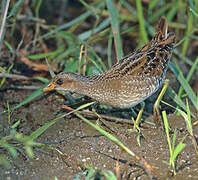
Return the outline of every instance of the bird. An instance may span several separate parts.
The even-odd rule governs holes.
[[[109,69],[105,72],[95,75],[85,76],[70,72],[62,72],[56,75],[49,84],[49,85],[42,90],[46,92],[53,90],[58,90],[74,92],[90,97],[96,101],[105,104],[118,108],[127,108],[132,107],[142,102],[156,92],[162,85],[165,79],[166,72],[168,67],[168,63],[171,58],[172,52],[174,48],[175,42],[175,35],[173,32],[167,33],[168,25],[165,17],[164,16],[160,18],[156,32],[154,36],[151,41],[140,49],[137,50],[124,57],[121,59]]]

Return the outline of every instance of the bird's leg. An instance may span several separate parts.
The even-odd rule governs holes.
[[[157,126],[159,126],[161,119],[159,108],[159,104],[161,100],[165,93],[169,83],[169,81],[167,78],[164,82],[162,89],[156,101],[155,102],[154,106],[153,107],[153,114],[154,120]]]
[[[134,109],[133,107],[129,108],[131,109],[132,115],[133,116],[137,116],[137,114]]]
[[[142,115],[145,105],[145,103],[143,102],[139,103],[141,104],[141,108],[139,112],[135,122],[134,125],[134,131],[138,126],[139,128],[139,125]]]

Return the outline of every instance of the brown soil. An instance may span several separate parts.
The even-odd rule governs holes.
[[[78,173],[82,172],[82,168],[85,164],[102,169],[115,172],[116,163],[122,150],[118,146],[103,136],[81,120],[71,115],[60,120],[39,137],[36,141],[52,145],[62,151],[64,155],[57,154],[52,151],[44,149],[36,148],[34,150],[35,155],[33,159],[28,158],[21,150],[19,158],[14,160],[10,158],[13,168],[8,170],[0,168],[1,179],[6,179],[35,180],[40,179],[45,180],[56,177],[60,180],[73,179]],[[162,161],[169,162],[169,150],[166,135],[162,128],[157,129],[151,126],[141,129],[146,139],[142,139],[140,148],[136,139],[139,133],[128,131],[133,127],[124,123],[118,123],[106,121],[107,125],[110,129],[100,125],[115,136],[140,157],[144,157],[148,163],[152,166],[157,173],[160,179],[166,179],[168,172],[168,165]],[[12,112],[11,121],[22,120],[18,131],[28,135],[32,132],[37,129],[45,123],[55,118],[61,107],[61,103],[56,96],[52,95],[44,95],[29,104],[22,107]],[[177,180],[190,179],[198,179],[198,163],[192,143],[191,139],[188,135],[185,140],[186,146],[184,150],[180,154],[176,160],[177,174],[173,179]],[[122,153],[119,161],[120,171],[122,175],[127,168],[127,175],[124,179],[148,179],[148,177],[139,164],[126,153]],[[0,111],[6,110],[6,102],[13,106],[19,103],[31,93],[26,90],[17,91],[15,90],[7,90],[1,94],[1,104]],[[171,127],[171,133],[176,127],[178,131],[177,136],[177,142],[187,134],[183,117],[172,114],[168,114],[168,120]],[[7,113],[0,116],[1,125],[4,129],[3,132],[7,131]],[[198,127],[194,126],[194,132],[195,136],[198,132]],[[153,121],[151,116],[145,120]],[[92,117],[91,121],[95,123],[95,119]],[[126,162],[130,162],[128,166]]]

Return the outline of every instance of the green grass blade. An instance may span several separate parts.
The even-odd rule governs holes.
[[[117,179],[113,172],[109,171],[104,172],[106,171],[102,171],[103,174],[106,179],[107,180],[117,180]]]
[[[12,46],[8,41],[5,40],[3,41],[5,46],[9,49],[10,52],[14,53],[15,50],[14,50]]]
[[[159,0],[151,0],[149,4],[149,11],[150,11],[157,5],[158,1]]]
[[[166,91],[169,97],[176,103],[185,110],[186,110],[186,106],[183,102],[180,97],[178,97],[174,90],[169,86]]]
[[[8,160],[7,155],[1,153],[0,156],[0,163],[1,167],[3,167],[7,169],[9,169],[13,168]]]
[[[191,7],[190,10],[193,14],[194,15],[198,18],[198,13],[196,11],[195,13],[195,9],[194,11]]]
[[[98,25],[94,30],[89,30],[80,34],[79,36],[78,34],[78,38],[83,41],[87,40],[90,36],[95,34],[99,32],[107,27],[108,27],[108,26],[110,23],[110,18],[105,18],[107,19],[103,20],[103,22]]]
[[[2,140],[0,140],[0,147],[2,147],[6,149],[7,149],[7,150],[12,156],[16,158],[18,156],[18,152],[17,151],[13,146],[14,145],[11,145],[6,142]]]
[[[136,17],[134,18],[138,20],[138,14],[136,10],[136,8],[135,8],[128,3],[127,1],[123,1],[122,3],[125,8],[129,10],[130,14],[134,17]]]
[[[175,160],[179,153],[183,150],[186,145],[186,144],[183,143],[183,142],[187,136],[186,134],[179,143],[174,150],[172,157],[173,161]]]
[[[43,93],[43,89],[46,85],[47,84],[43,85],[39,88],[39,89],[35,91],[31,94],[23,101],[16,106],[11,109],[12,110],[14,110],[24,105],[25,104],[26,104],[31,101],[35,98],[42,94]]]
[[[100,66],[96,63],[96,61],[91,58],[89,58],[89,59],[100,72],[101,74],[103,71]]]
[[[119,20],[118,16],[117,11],[115,8],[112,0],[106,0],[107,7],[110,14],[111,20],[111,25],[113,33],[115,46],[117,58],[118,58],[117,60],[122,58],[123,57],[123,53],[121,41],[120,35],[119,24]]]
[[[196,5],[197,1],[196,0],[194,4],[193,2],[195,1],[193,0],[189,0],[190,7],[189,11],[190,9],[190,13],[191,11],[192,13],[195,17],[198,17],[198,13],[195,11],[197,10],[198,10],[197,6],[198,7],[197,3]],[[195,7],[194,5],[195,3]],[[195,10],[195,9],[196,9],[196,10]]]
[[[78,17],[67,23],[62,25],[47,33],[32,41],[33,42],[35,43],[36,42],[39,40],[50,37],[52,35],[62,30],[64,30],[70,27],[75,24],[80,22],[88,17],[92,14],[93,14],[92,10],[88,10],[88,11],[84,13]],[[96,9],[100,9],[100,8],[104,7],[104,2],[100,3],[96,8]]]
[[[31,94],[23,101],[17,105],[15,107],[11,108],[11,112],[12,111],[28,103],[33,100],[33,99],[37,97],[43,93],[43,89],[47,84],[43,85],[39,88],[39,89],[35,91]],[[0,113],[1,114],[6,112],[8,111],[3,111],[1,112]]]
[[[40,18],[39,17],[39,13],[41,5],[43,1],[44,0],[38,0],[36,5],[35,12],[36,17]]]
[[[49,81],[47,78],[41,77],[36,77],[33,79],[36,79],[46,84],[50,82]]]
[[[181,55],[183,54],[181,53],[176,49],[175,50],[174,48],[173,53],[179,57],[179,59],[180,59],[186,63],[187,64],[191,66],[193,65],[193,63],[190,59],[185,56]],[[196,69],[198,70],[198,66]],[[176,46],[177,46],[177,45],[176,44]]]
[[[148,22],[151,23],[158,21],[163,14],[164,16],[164,14],[168,9],[172,9],[173,8],[173,4],[171,3],[166,3],[166,5],[161,7],[162,8],[160,8],[155,12],[152,14],[153,15],[149,17]]]
[[[169,62],[169,67],[175,75],[177,79],[178,79],[180,83],[183,87],[191,101],[196,109],[197,111],[198,109],[198,108],[196,100],[196,96],[192,89],[184,77],[182,72],[177,64],[176,63],[176,67],[172,62]]]
[[[19,120],[15,122],[11,127],[13,129],[17,128],[21,122],[21,120]]]
[[[177,13],[178,8],[177,4],[173,3],[175,4],[171,4],[173,5],[170,9],[166,17],[168,22],[169,22],[174,18]]]
[[[39,128],[30,135],[29,138],[33,140],[37,139],[40,135],[44,133],[45,131],[59,120],[68,115],[69,114],[73,113],[71,112],[69,113],[67,113],[60,116],[51,121],[46,123],[41,127]],[[75,110],[73,112],[83,109],[95,103],[93,102],[89,103],[88,103],[81,106]]]
[[[52,59],[53,58],[63,51],[64,51],[64,49],[65,45],[63,46],[61,46],[56,50],[52,52],[46,53],[35,54],[33,55],[28,55],[27,58],[33,60],[37,60],[42,59],[47,57],[48,59]]]
[[[95,53],[95,51],[93,50],[93,48],[90,47],[89,49],[93,53],[94,56],[95,57],[97,58],[97,60],[100,63],[101,67],[103,68],[101,69],[99,66],[96,62],[92,62],[93,64],[96,64],[96,66],[98,68],[98,70],[100,70],[100,72],[106,71],[107,69],[106,65],[104,64],[103,60]],[[93,58],[92,61],[94,61]],[[102,70],[103,69],[103,70]]]
[[[198,57],[197,57],[190,70],[186,78],[186,81],[189,82],[193,74],[197,67],[198,63]],[[183,91],[183,87],[181,86],[178,92],[178,96],[181,97]]]
[[[165,129],[166,134],[169,148],[170,153],[170,157],[169,166],[171,165],[171,160],[173,152],[172,151],[171,140],[170,139],[169,130],[168,119],[167,121],[166,111],[162,111],[162,115],[164,123]]]
[[[111,58],[112,52],[112,34],[111,33],[109,34],[108,45],[107,53],[108,57],[108,66],[109,68],[112,67],[112,62]]]
[[[191,13],[187,13],[189,14],[188,17],[187,27],[186,34],[188,34],[192,31],[193,21],[193,17]],[[191,38],[186,38],[183,44],[182,50],[182,54],[185,56],[186,54],[190,39]]]
[[[6,74],[7,72],[9,74],[14,65],[15,64],[11,64],[8,69],[7,71],[6,71],[2,68],[3,69],[0,68],[0,72],[2,70],[2,72],[4,72],[4,70]],[[5,76],[4,79],[3,77],[0,83],[0,88],[1,88],[6,80]]]
[[[115,137],[109,133],[104,130],[100,127],[99,126],[92,123],[81,115],[77,113],[74,114],[81,119],[95,129],[105,136],[109,139],[115,143],[128,153],[132,156],[135,156],[135,154],[129,149],[120,141]]]
[[[54,124],[59,120],[64,117],[61,116],[51,121],[46,123],[42,126],[33,132],[29,137],[30,139],[35,140],[36,139],[50,127]]]
[[[94,180],[95,169],[94,168],[90,168],[86,176],[85,180]],[[80,180],[80,179],[79,178],[79,180]]]
[[[141,2],[141,0],[136,0],[136,5],[138,13],[138,17],[140,29],[140,32],[141,38],[143,42],[141,43],[146,44],[148,43],[147,31],[146,33],[146,31],[143,14],[143,10]]]
[[[46,62],[51,76],[52,78],[56,76],[52,69],[51,68],[49,63],[46,57]]]
[[[59,55],[54,59],[53,64],[57,64],[61,62],[59,61],[61,61],[65,58],[67,58],[69,54],[75,53],[78,48],[79,47],[73,46],[69,46],[64,52]]]
[[[21,8],[24,3],[25,0],[18,0],[15,4],[13,8],[11,10],[7,18],[10,18],[16,14],[16,13],[19,9],[20,8]]]
[[[187,114],[181,110],[179,109],[178,108],[179,113],[183,116],[184,120],[185,120],[186,126],[191,136],[192,134],[193,136],[193,132],[191,120],[191,115],[193,114],[191,114],[188,102],[187,98],[186,100],[187,108],[186,112],[187,110]]]

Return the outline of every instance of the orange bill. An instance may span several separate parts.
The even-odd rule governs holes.
[[[43,89],[43,92],[47,92],[53,90],[54,90],[55,86],[51,81],[48,86]]]

